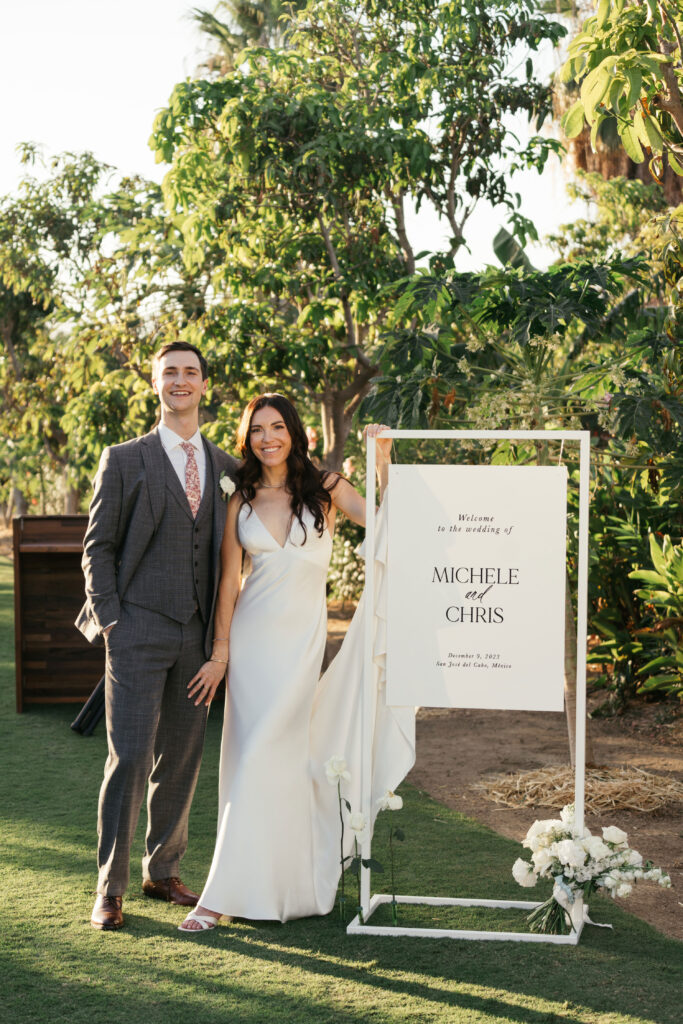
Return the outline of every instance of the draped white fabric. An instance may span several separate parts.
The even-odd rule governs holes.
[[[283,547],[277,543],[252,509],[244,505],[239,516],[239,538],[252,559],[252,570],[239,597],[231,629],[229,677],[221,755],[217,845],[200,905],[223,914],[251,919],[287,919],[329,912],[333,907],[340,871],[338,792],[325,778],[324,764],[333,754],[345,756],[351,773],[351,781],[343,784],[343,796],[360,811],[360,788],[364,597],[360,602],[341,649],[324,675],[318,679],[326,637],[325,585],[332,544],[327,531],[319,538],[309,514],[305,513],[306,535],[296,520]],[[395,789],[415,761],[415,717],[413,708],[388,708],[385,703],[386,505],[377,516],[375,644],[374,648],[373,809],[386,789]],[[353,843],[347,828],[346,854]]]

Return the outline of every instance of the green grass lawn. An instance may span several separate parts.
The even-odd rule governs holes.
[[[119,933],[96,933],[88,923],[93,898],[96,802],[106,750],[103,724],[90,739],[69,730],[76,706],[39,706],[15,715],[10,563],[0,558],[0,696],[2,913],[0,928],[3,1015],[12,1024],[39,1022],[175,1024],[236,1021],[246,1024],[340,1024],[351,1021],[468,1024],[500,1022],[579,1024],[682,1021],[682,946],[601,898],[590,909],[595,920],[613,922],[615,931],[585,928],[578,947],[345,935],[335,915],[280,924],[233,924],[193,939],[176,932],[183,910],[141,896],[137,866],[142,852],[142,825],[137,835],[131,889],[124,903],[127,927]],[[405,786],[405,809],[391,819],[405,828],[407,841],[398,849],[398,892],[426,895],[534,898],[515,884],[509,872],[520,847]],[[191,817],[190,849],[183,863],[183,880],[200,890],[210,861],[215,830],[220,714],[214,714],[209,725],[205,758]],[[456,927],[520,927],[519,916],[475,916],[464,910],[458,914]],[[405,911],[405,921],[451,925],[454,919],[439,908]],[[378,825],[373,854],[384,861],[388,812]]]

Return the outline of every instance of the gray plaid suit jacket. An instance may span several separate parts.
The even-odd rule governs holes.
[[[148,434],[108,448],[103,452],[94,486],[89,523],[84,540],[82,566],[85,577],[86,599],[75,624],[90,643],[103,643],[102,630],[120,617],[120,603],[147,547],[163,517],[166,499],[165,456],[158,432],[155,428]],[[227,505],[217,484],[223,471],[233,478],[239,462],[203,438],[207,459],[211,460],[214,476],[212,562],[213,591],[208,626],[212,623],[219,577],[220,550],[225,524]],[[211,629],[207,628],[207,645],[210,649]],[[173,558],[169,557],[169,574],[173,572]]]

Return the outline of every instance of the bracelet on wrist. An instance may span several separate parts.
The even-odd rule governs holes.
[[[219,659],[212,657],[208,660],[211,662],[223,664],[227,665],[228,664],[228,660]]]

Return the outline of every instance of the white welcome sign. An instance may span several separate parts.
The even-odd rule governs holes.
[[[387,704],[392,705],[558,711],[563,711],[564,665],[567,477],[565,467],[522,467],[427,465],[390,466],[388,524]]]

